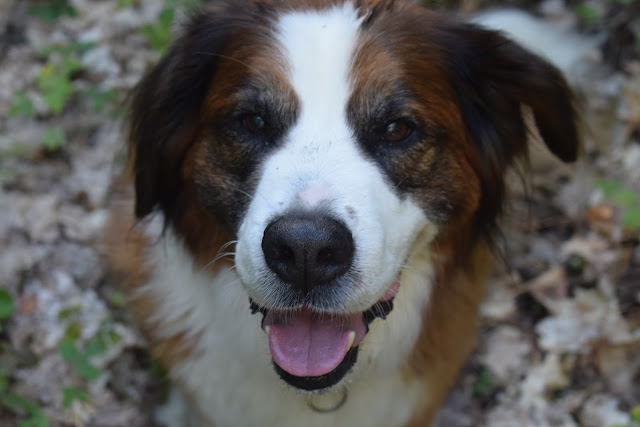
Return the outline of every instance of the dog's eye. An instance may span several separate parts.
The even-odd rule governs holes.
[[[397,119],[387,123],[382,129],[381,136],[385,141],[390,142],[400,142],[405,140],[414,132],[415,125],[409,121],[405,119]]]
[[[248,114],[243,117],[242,122],[244,127],[250,132],[254,134],[261,134],[266,128],[266,123],[262,116],[258,114]]]

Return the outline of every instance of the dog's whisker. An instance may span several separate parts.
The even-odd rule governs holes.
[[[401,267],[400,271],[410,271],[414,273],[418,273],[418,270],[414,267],[409,264],[405,264]]]
[[[226,257],[230,257],[235,256],[235,251],[231,252],[225,252],[217,254],[217,255],[202,268],[201,271],[204,271],[210,267],[218,261]]]
[[[231,240],[229,241],[220,247],[219,252],[222,251],[223,251],[230,246],[234,244],[238,243],[238,240]]]

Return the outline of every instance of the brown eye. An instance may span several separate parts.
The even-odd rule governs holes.
[[[250,132],[254,134],[259,134],[263,132],[266,128],[266,124],[263,118],[258,114],[247,114],[243,119],[243,124],[246,129]]]
[[[414,129],[414,125],[407,120],[403,119],[398,119],[390,122],[386,124],[382,130],[382,134],[381,135],[384,140],[388,142],[399,142],[404,140],[408,138],[412,133]]]

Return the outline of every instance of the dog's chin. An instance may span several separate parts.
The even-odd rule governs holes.
[[[393,300],[399,286],[399,276],[380,300],[364,312],[352,314],[342,314],[317,312],[310,307],[267,309],[250,300],[252,313],[263,313],[261,326],[269,337],[269,345],[275,370],[282,380],[291,386],[304,391],[316,391],[329,389],[339,384],[352,369],[358,358],[359,345],[369,331],[369,324],[377,318],[385,319],[393,308]]]

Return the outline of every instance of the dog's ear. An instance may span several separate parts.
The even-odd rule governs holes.
[[[463,118],[477,155],[476,169],[481,181],[483,196],[479,214],[481,221],[492,222],[501,207],[504,191],[504,173],[515,157],[526,152],[528,136],[522,106],[529,107],[540,135],[551,152],[566,162],[575,161],[578,151],[577,115],[574,108],[572,93],[561,72],[548,62],[523,48],[500,33],[470,24],[452,24],[449,28],[439,33],[443,38],[439,43],[443,50],[441,54],[445,61]]]
[[[140,219],[158,207],[170,216],[181,185],[181,165],[188,148],[197,135],[201,108],[215,74],[220,55],[234,29],[234,21],[231,11],[223,10],[203,12],[192,17],[186,25],[184,33],[173,45],[164,57],[142,80],[133,92],[130,115],[129,134],[129,159],[135,182],[135,215]]]
[[[572,93],[561,72],[548,62],[523,48],[500,33],[469,24],[465,24],[447,35],[451,39],[443,44],[453,48],[444,54],[453,78],[452,82],[467,126],[482,155],[509,161],[513,156],[523,152],[526,146],[526,127],[523,120],[521,106],[529,106],[541,136],[548,148],[564,162],[576,160],[578,150],[577,117],[574,109]]]

